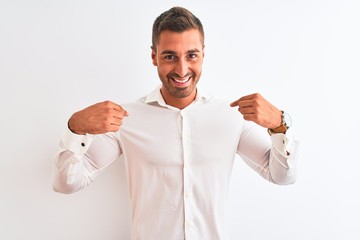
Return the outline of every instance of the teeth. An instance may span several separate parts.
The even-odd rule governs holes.
[[[187,83],[185,82],[189,81],[190,77],[189,78],[182,80],[177,79],[173,78],[174,81],[178,83]]]

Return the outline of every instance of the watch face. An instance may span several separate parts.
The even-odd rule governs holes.
[[[283,114],[283,120],[286,125],[288,128],[291,127],[292,123],[292,120],[289,114],[285,112]]]

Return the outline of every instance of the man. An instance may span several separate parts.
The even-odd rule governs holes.
[[[119,105],[109,101],[98,103],[73,114],[68,123],[69,131],[65,132],[59,144],[59,152],[56,158],[56,175],[54,183],[55,192],[71,193],[82,189],[92,182],[99,172],[120,156],[124,158],[132,206],[132,239],[167,239],[227,239],[225,221],[226,217],[224,207],[226,201],[230,175],[235,155],[239,154],[245,162],[267,180],[277,184],[292,184],[295,180],[294,163],[296,145],[289,134],[289,121],[285,112],[279,110],[259,94],[244,96],[230,104],[203,94],[196,86],[201,76],[204,53],[204,32],[200,20],[187,10],[180,7],[174,7],[160,15],[154,22],[152,44],[152,61],[157,70],[162,84],[152,92],[134,103]]]

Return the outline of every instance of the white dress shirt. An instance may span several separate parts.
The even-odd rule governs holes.
[[[69,193],[82,189],[91,183],[100,172],[115,160],[122,156],[125,162],[128,185],[132,204],[132,221],[131,238],[138,240],[176,240],[185,239],[227,240],[225,207],[227,200],[230,177],[236,153],[240,155],[247,164],[264,178],[276,184],[292,184],[296,178],[295,170],[296,142],[287,134],[274,134],[270,137],[265,129],[251,122],[244,121],[241,114],[227,102],[198,94],[194,102],[182,110],[170,106],[165,103],[158,87],[153,92],[134,103],[121,105],[130,114],[123,121],[120,131],[96,135],[77,135],[67,130],[60,140],[58,153],[56,157],[56,173],[54,183],[54,191]]]

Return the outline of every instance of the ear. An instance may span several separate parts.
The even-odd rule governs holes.
[[[156,66],[157,66],[157,56],[156,51],[152,45],[151,47],[152,51],[151,52],[151,56],[153,65]]]

